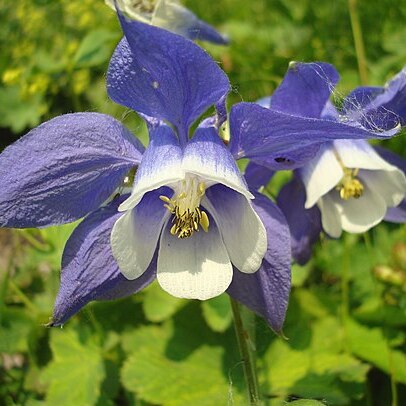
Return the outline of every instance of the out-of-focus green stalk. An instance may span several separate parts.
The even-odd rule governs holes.
[[[398,406],[398,402],[397,383],[395,375],[394,365],[393,362],[392,349],[389,342],[387,329],[385,321],[385,316],[383,316],[382,324],[388,353],[388,364],[390,372],[390,381],[391,391],[392,397],[391,406]],[[363,235],[365,245],[367,249],[370,258],[374,258],[375,254],[369,233],[366,231]],[[376,294],[377,294],[381,303],[382,308],[384,308],[384,302],[380,293],[376,289]],[[385,315],[385,311],[383,314]]]
[[[260,406],[262,403],[260,398],[258,382],[254,355],[251,348],[250,339],[248,332],[244,326],[243,319],[241,315],[241,307],[239,303],[230,297],[234,321],[234,325],[236,333],[239,348],[242,359],[249,400],[251,406]]]
[[[8,283],[10,290],[14,292],[14,293],[29,310],[31,312],[34,314],[38,314],[39,313],[38,309],[35,305],[23,291],[16,285],[12,279],[8,279]]]
[[[357,58],[360,81],[362,85],[368,85],[368,80],[367,63],[365,49],[363,39],[361,26],[357,9],[357,0],[348,0],[348,5],[351,23],[352,30],[354,41],[356,54]]]
[[[344,251],[342,259],[341,285],[341,316],[342,326],[344,334],[344,347],[347,352],[350,352],[348,338],[347,325],[349,317],[350,311],[349,297],[350,263],[350,245],[348,239],[348,235],[344,235],[343,238]]]

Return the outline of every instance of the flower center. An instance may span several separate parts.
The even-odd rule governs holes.
[[[359,169],[350,169],[343,167],[344,175],[340,182],[336,187],[339,192],[341,199],[347,200],[353,197],[357,199],[361,197],[363,193],[364,187],[363,185],[357,176]]]
[[[153,12],[157,2],[157,0],[130,0],[130,5],[133,10],[138,12],[145,13],[151,13]]]
[[[164,195],[160,195],[160,199],[165,203],[164,207],[168,209],[173,216],[172,221],[173,224],[170,230],[172,235],[178,235],[178,238],[186,238],[192,236],[195,231],[199,231],[199,224],[206,233],[208,231],[209,221],[207,214],[199,208],[202,197],[204,196],[206,187],[204,182],[199,182],[196,177],[188,177],[179,183],[177,190],[175,190],[175,195],[171,199]]]

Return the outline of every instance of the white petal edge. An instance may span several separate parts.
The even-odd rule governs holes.
[[[365,232],[382,221],[386,213],[386,204],[384,199],[378,194],[374,192],[366,185],[364,185],[363,195],[357,199],[342,200],[337,193],[331,194],[331,198],[340,216],[342,229],[350,233],[361,233]]]
[[[381,158],[367,141],[363,140],[334,140],[334,146],[344,166],[348,168],[353,168],[373,170],[393,170],[394,167],[382,158]]]
[[[151,140],[150,144],[145,151],[135,177],[133,189],[130,197],[119,206],[119,211],[125,211],[134,208],[141,200],[146,193],[164,186],[172,184],[184,178],[185,174],[182,168],[182,152],[175,137],[172,133],[155,134],[155,138]]]
[[[308,163],[304,167],[300,169],[300,175],[305,186],[306,192],[306,197],[305,208],[308,209],[314,206],[322,196],[326,194],[337,185],[342,178],[344,173],[335,155],[332,145],[322,146],[318,154]]]
[[[267,250],[267,235],[266,230],[261,220],[246,197],[235,191],[229,191],[229,196],[224,195],[212,203],[206,196],[202,201],[202,206],[206,208],[214,218],[220,230],[221,234],[232,264],[240,271],[244,273],[255,273],[260,267]]]
[[[171,31],[182,35],[184,31],[188,28],[196,17],[187,9],[181,6],[177,0],[168,1],[160,0],[157,4],[151,20],[151,24]]]
[[[321,218],[323,230],[332,238],[339,238],[342,233],[341,218],[336,206],[331,198],[332,197],[328,194],[319,199],[317,205],[320,210],[321,214]]]
[[[182,169],[186,172],[192,173],[198,175],[204,179],[208,180],[207,187],[217,183],[220,183],[244,195],[250,199],[255,198],[249,191],[245,182],[238,168],[234,159],[227,149],[222,145],[215,142],[210,142],[210,140],[205,140],[200,146],[199,137],[195,136],[185,149],[184,156],[182,162]]]
[[[382,197],[388,207],[395,207],[399,205],[405,197],[406,191],[406,178],[404,173],[396,167],[392,167],[392,170],[377,170],[373,171],[363,170],[359,171],[359,177],[362,182],[366,183],[371,190]]]
[[[207,234],[202,229],[189,238],[181,239],[170,234],[169,227],[165,228],[161,236],[157,268],[157,280],[163,290],[176,297],[182,298],[206,300],[218,296],[226,290],[232,281],[233,269],[227,252],[216,225],[212,221]]]
[[[162,213],[158,213],[154,219],[144,216],[137,215],[137,208],[125,212],[116,222],[113,227],[110,240],[113,255],[117,262],[122,273],[127,279],[132,280],[141,276],[147,269],[153,257],[163,225],[169,216],[169,212],[166,210]]]

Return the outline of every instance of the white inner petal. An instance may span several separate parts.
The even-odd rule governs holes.
[[[317,204],[320,210],[321,214],[321,218],[323,230],[330,236],[333,238],[338,238],[341,236],[342,232],[341,220],[339,212],[330,194],[328,194],[319,199]]]
[[[202,202],[202,205],[207,208],[214,218],[218,225],[232,263],[240,271],[246,273],[252,273],[257,271],[261,265],[267,249],[267,234],[264,225],[246,197],[237,192],[225,189],[227,193],[221,193],[221,189],[212,199],[216,201],[211,202],[206,196]]]
[[[323,146],[316,157],[314,158],[300,170],[301,177],[306,189],[306,197],[305,208],[307,209],[312,207],[317,203],[320,198],[326,194],[336,186],[343,176],[344,172],[335,155],[334,150],[331,146]]]
[[[385,201],[388,207],[394,207],[400,204],[404,198],[406,193],[406,178],[404,173],[395,167],[392,167],[392,170],[376,170],[372,171],[368,170],[364,170],[360,171],[359,176],[362,181],[366,183],[371,190],[382,197]]]
[[[173,296],[185,298],[205,300],[219,295],[225,291],[231,282],[233,271],[231,263],[216,224],[212,222],[207,234],[201,231],[194,233],[191,237],[182,239],[172,235],[169,231],[169,224],[162,233],[158,257],[157,272],[157,279],[162,288]]]
[[[333,191],[329,194],[340,216],[342,228],[344,230],[351,233],[361,233],[368,230],[380,222],[384,218],[386,211],[386,204],[384,199],[378,194],[374,192],[366,185],[364,185],[364,190],[361,197],[357,199],[353,198],[346,200],[341,199],[337,191]]]
[[[153,194],[145,199],[135,208],[128,211],[116,221],[113,227],[111,235],[111,246],[113,255],[117,262],[120,270],[127,279],[132,280],[137,278],[145,272],[149,265],[153,257],[164,222],[169,217],[169,213],[163,208],[157,194]]]
[[[334,140],[334,146],[344,166],[348,168],[355,168],[373,170],[393,170],[393,166],[391,165],[379,156],[368,142],[364,140]]]
[[[228,151],[224,149],[224,146],[213,143],[202,143],[207,150],[201,149],[198,142],[192,142],[186,147],[182,163],[182,167],[185,172],[193,173],[200,176],[205,179],[208,187],[216,183],[220,183],[246,196],[248,198],[252,200],[253,196],[249,191],[237,166],[234,159]]]
[[[173,148],[164,146],[162,147],[149,150],[145,153],[135,177],[133,189],[130,197],[119,206],[119,211],[125,211],[134,208],[141,200],[145,193],[159,188],[163,186],[170,185],[185,178],[185,174],[181,167],[181,161],[180,150],[175,147]]]

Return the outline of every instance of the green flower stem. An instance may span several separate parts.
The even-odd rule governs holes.
[[[242,359],[249,400],[251,406],[258,406],[262,404],[259,393],[258,382],[255,363],[255,358],[251,346],[249,333],[244,326],[243,319],[241,313],[241,307],[239,303],[230,297],[237,340]]]
[[[348,6],[350,17],[352,30],[354,41],[360,79],[362,85],[368,85],[368,80],[367,63],[365,49],[363,39],[361,26],[357,9],[357,0],[348,0]]]

